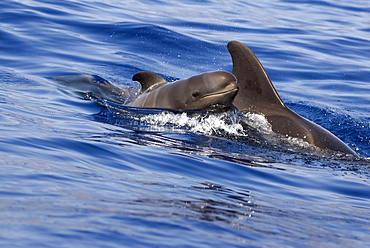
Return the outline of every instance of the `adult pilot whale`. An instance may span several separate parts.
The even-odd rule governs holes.
[[[214,106],[230,107],[238,90],[238,86],[234,75],[225,71],[218,71],[208,72],[185,79],[170,83],[160,76],[151,72],[143,71],[135,74],[132,79],[139,82],[142,87],[140,94],[137,99],[128,104],[129,106],[142,107],[146,107],[165,108],[181,110],[199,110]]]
[[[128,94],[119,87],[98,76],[86,75],[80,75],[60,76],[53,79],[62,82],[66,85],[84,91],[89,91],[97,99],[101,98],[134,107],[155,108],[162,108],[180,110],[204,110],[211,107],[231,107],[238,90],[238,86],[234,75],[225,71],[217,71],[209,72],[193,76],[187,79],[180,80],[173,82],[168,82],[162,77],[151,72],[144,71],[135,74],[132,78],[133,81],[138,81],[141,85],[141,90],[137,98],[126,104],[125,98]]]
[[[233,73],[237,79],[239,87],[239,91],[233,102],[234,106],[239,110],[243,112],[257,113],[265,116],[267,120],[271,125],[273,132],[301,139],[319,148],[337,151],[357,157],[358,155],[342,141],[327,130],[316,124],[300,116],[288,108],[286,106],[281,99],[274,87],[265,70],[260,62],[253,52],[245,45],[237,41],[230,41],[227,46],[233,62]]]

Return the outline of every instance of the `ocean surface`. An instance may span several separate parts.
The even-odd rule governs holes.
[[[187,0],[183,1],[87,0],[4,0],[0,4],[0,247],[369,247],[370,241],[370,149],[370,2],[366,0],[353,1],[347,0],[303,1],[285,0],[237,1]],[[52,80],[55,76],[81,74],[97,75],[118,85],[134,96],[139,88],[130,78],[139,71],[152,71],[171,81],[210,71],[221,70],[232,71],[232,62],[226,46],[230,40],[237,40],[250,47],[261,61],[280,95],[289,108],[331,131],[359,154],[361,159],[313,152],[297,140],[274,140],[262,116],[252,115],[244,116],[250,121],[251,131],[240,129],[240,114],[230,111],[222,113],[175,113],[151,109],[130,108],[101,99],[89,98],[88,92],[82,92]]]

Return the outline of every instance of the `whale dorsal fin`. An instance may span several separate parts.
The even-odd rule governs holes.
[[[254,108],[258,109],[257,105],[263,103],[275,105],[285,106],[260,62],[253,52],[245,45],[237,41],[230,41],[227,46],[232,58],[233,64],[233,73],[237,79],[239,87],[239,91],[234,101],[234,105],[240,110]]]
[[[140,94],[145,92],[149,92],[163,85],[164,84],[168,83],[164,78],[156,74],[151,72],[144,71],[142,72],[136,73],[132,78],[133,81],[137,81],[141,84],[142,88]]]

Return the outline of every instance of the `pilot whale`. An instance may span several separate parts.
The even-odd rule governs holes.
[[[346,154],[350,154],[356,157],[358,156],[354,151],[338,138],[322,127],[300,116],[291,110],[284,104],[273,85],[261,63],[252,51],[245,45],[237,41],[230,41],[227,46],[233,62],[233,74],[236,76],[239,87],[239,91],[233,102],[234,106],[240,111],[261,114],[265,116],[267,120],[271,125],[273,132],[292,137],[299,138],[317,147],[324,149],[328,149],[341,152]]]
[[[215,71],[193,76],[187,79],[180,80],[173,82],[168,82],[162,77],[151,72],[144,71],[135,74],[132,78],[133,81],[138,81],[141,85],[141,90],[137,98],[126,104],[125,98],[129,94],[119,87],[98,76],[86,75],[78,75],[60,76],[53,79],[62,82],[66,85],[83,91],[87,91],[91,92],[93,97],[97,99],[101,98],[134,107],[157,108],[163,108],[179,110],[203,110],[213,106],[220,107],[231,107],[238,90],[238,86],[234,75],[225,71]]]
[[[144,71],[135,74],[132,79],[139,82],[142,86],[141,92],[137,99],[128,104],[129,106],[144,107],[167,108],[181,110],[199,110],[218,105],[225,107],[230,107],[238,90],[238,86],[234,75],[225,71],[217,71],[209,72],[194,76],[187,79],[180,80],[170,83],[158,75],[153,73]]]

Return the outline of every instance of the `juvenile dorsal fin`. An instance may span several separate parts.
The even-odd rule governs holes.
[[[260,62],[253,52],[245,45],[237,41],[230,41],[227,46],[233,61],[233,73],[237,79],[239,87],[239,91],[234,101],[234,105],[239,109],[246,109],[254,105],[258,102],[262,102],[270,104],[276,104],[285,107],[283,102],[274,87],[265,70]]]
[[[158,75],[154,73],[146,71],[144,71],[142,72],[136,73],[132,78],[133,81],[137,81],[141,84],[142,88],[140,94],[145,92],[149,92],[163,85],[164,84],[168,83],[165,79]]]

